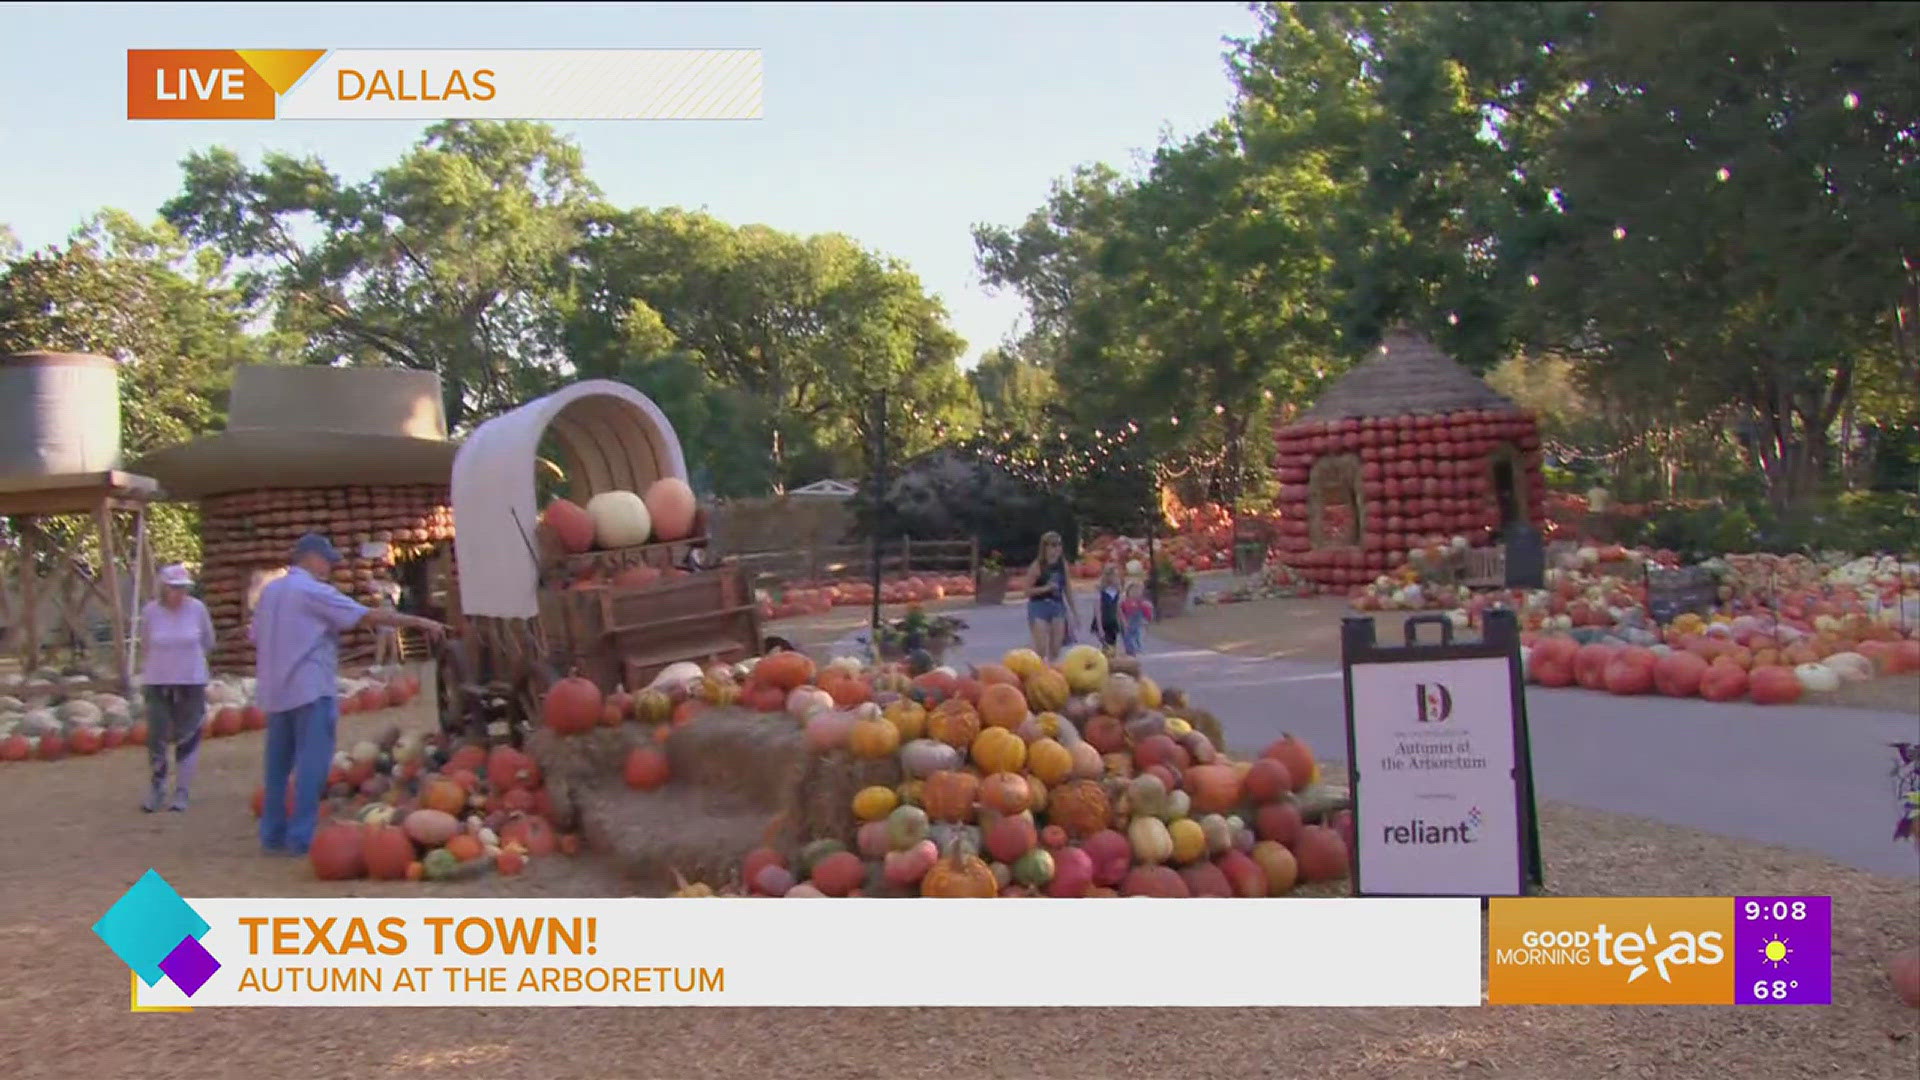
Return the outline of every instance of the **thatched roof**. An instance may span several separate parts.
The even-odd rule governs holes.
[[[1372,356],[1358,365],[1332,385],[1313,406],[1300,415],[1295,422],[1307,422],[1476,410],[1519,412],[1521,408],[1442,353],[1427,338],[1404,330],[1389,333]]]

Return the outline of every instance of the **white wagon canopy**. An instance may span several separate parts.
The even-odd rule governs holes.
[[[539,616],[539,567],[534,553],[539,512],[536,497],[535,459],[543,438],[550,430],[558,446],[572,501],[584,504],[597,494],[614,490],[644,492],[657,478],[689,479],[681,447],[670,421],[650,399],[627,385],[609,380],[590,380],[574,384],[482,423],[463,443],[454,462],[451,489],[461,612],[467,615],[528,619]]]

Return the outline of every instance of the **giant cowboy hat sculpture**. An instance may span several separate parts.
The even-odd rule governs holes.
[[[227,428],[221,433],[150,453],[130,467],[158,480],[171,496],[195,499],[224,492],[301,487],[375,486],[449,482],[458,445],[448,441],[439,378],[432,372],[393,368],[338,368],[314,366],[239,366],[234,371]]]

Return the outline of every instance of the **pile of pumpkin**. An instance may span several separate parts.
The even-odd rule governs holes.
[[[1309,824],[1302,796],[1320,777],[1307,744],[1287,735],[1251,761],[1233,761],[1218,749],[1218,723],[1142,675],[1112,670],[1102,651],[1081,645],[1050,667],[1025,648],[962,675],[950,668],[870,667],[850,657],[818,669],[803,653],[778,652],[751,665],[736,700],[783,701],[782,713],[801,724],[811,751],[873,761],[897,759],[904,782],[862,789],[852,799],[855,835],[813,839],[792,858],[770,846],[747,855],[736,888],[761,896],[1101,897],[1262,897],[1286,895],[1300,882],[1338,881],[1347,877],[1351,816],[1340,810],[1324,824]],[[655,788],[668,781],[666,756],[652,746],[631,751],[626,778],[636,788]],[[698,674],[696,696],[725,673]],[[675,686],[648,689],[670,700]],[[711,884],[681,894],[711,895]]]
[[[644,494],[626,490],[607,490],[594,495],[584,507],[564,498],[553,498],[542,511],[540,522],[554,537],[566,553],[576,555],[598,550],[615,550],[647,544],[677,541],[693,535],[698,521],[697,499],[685,480],[669,476],[653,482]]]
[[[363,741],[337,755],[331,769],[322,820],[307,853],[316,879],[459,880],[494,872],[513,876],[523,871],[529,858],[577,850],[578,838],[558,833],[551,823],[552,805],[535,759],[509,746],[455,745],[440,733],[404,735],[394,726],[376,740]],[[264,804],[265,789],[256,787],[252,810],[257,818]]]
[[[757,601],[762,619],[776,619],[825,614],[837,606],[867,607],[873,602],[874,592],[871,582],[850,580],[791,582],[776,592],[759,591]],[[972,596],[976,590],[973,578],[965,574],[918,574],[882,582],[880,597],[885,604],[922,603],[946,598]]]
[[[1920,641],[1900,637],[1898,631],[1854,615],[1841,620],[1823,616],[1823,628],[1812,634],[1750,616],[1718,617],[1711,623],[1687,613],[1665,629],[1664,640],[1646,646],[1602,639],[1583,642],[1567,635],[1523,636],[1522,663],[1528,681],[1544,687],[1577,686],[1621,695],[1658,694],[1723,702],[1746,699],[1758,704],[1793,704],[1808,694],[1832,693],[1843,683],[1920,670]]]

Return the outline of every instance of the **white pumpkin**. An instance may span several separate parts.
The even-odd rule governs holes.
[[[794,689],[789,695],[787,701],[787,712],[796,719],[806,720],[816,713],[834,708],[833,698],[828,692],[816,686],[803,686]]]
[[[630,491],[608,491],[595,495],[588,503],[586,509],[593,523],[596,546],[605,549],[623,548],[646,543],[651,535],[651,517],[643,498]]]
[[[1836,673],[1843,682],[1863,681],[1872,679],[1875,674],[1875,666],[1872,660],[1865,656],[1856,652],[1837,652],[1826,657],[1822,662]]]
[[[1804,691],[1814,693],[1829,693],[1837,689],[1841,678],[1833,669],[1822,663],[1801,663],[1794,668],[1794,673]]]
[[[694,680],[703,676],[703,671],[698,664],[688,661],[684,661],[670,664],[659,672],[648,688],[670,693],[677,689],[683,688]]]
[[[56,712],[57,718],[71,725],[99,726],[103,718],[102,710],[91,702],[77,699],[62,704]]]
[[[380,753],[378,745],[370,741],[361,741],[354,744],[349,752],[354,764],[370,764],[376,761]]]
[[[43,708],[32,708],[22,714],[19,723],[19,731],[33,737],[58,733],[63,729],[59,719],[51,709]]]

